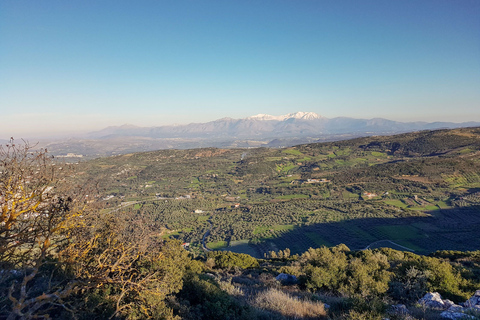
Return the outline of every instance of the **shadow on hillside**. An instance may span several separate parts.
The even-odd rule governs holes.
[[[479,249],[480,229],[480,205],[461,208],[444,209],[429,212],[430,217],[384,218],[366,218],[301,226],[289,231],[279,232],[275,238],[265,239],[257,244],[249,245],[257,258],[263,258],[265,253],[289,248],[292,254],[301,254],[311,247],[334,246],[343,243],[353,250],[365,249],[369,246],[373,248],[385,246],[404,251],[408,248],[412,251],[419,254],[426,254],[438,250],[453,250],[470,251]],[[228,248],[236,252],[236,247]]]

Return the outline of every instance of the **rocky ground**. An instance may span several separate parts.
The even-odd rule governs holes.
[[[429,292],[422,298],[418,300],[418,304],[422,309],[429,310],[436,310],[442,312],[438,315],[444,319],[480,319],[480,290],[477,290],[473,296],[468,300],[462,303],[457,304],[450,300],[446,299],[442,299],[441,295],[437,292]],[[400,317],[404,319],[411,319],[410,315],[411,313],[409,309],[404,305],[400,304],[398,305],[392,305],[390,312],[393,317]]]

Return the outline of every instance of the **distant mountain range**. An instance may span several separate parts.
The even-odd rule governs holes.
[[[260,114],[241,119],[224,118],[204,123],[192,123],[184,125],[174,125],[151,127],[142,127],[131,125],[127,125],[108,127],[99,131],[89,133],[84,138],[51,143],[47,145],[49,150],[55,155],[64,155],[71,153],[84,155],[88,158],[135,152],[174,148],[181,149],[204,147],[219,147],[223,148],[240,147],[276,147],[291,146],[305,143],[341,140],[362,136],[384,135],[423,130],[480,126],[480,122],[465,122],[461,123],[447,122],[399,122],[381,118],[367,119],[359,119],[344,117],[340,117],[329,119],[312,112],[297,112],[279,116]]]
[[[389,134],[430,129],[451,128],[475,126],[479,126],[480,122],[455,123],[451,122],[400,122],[380,118],[368,119],[359,119],[340,117],[329,119],[312,112],[298,112],[285,115],[275,116],[264,114],[260,114],[241,119],[224,118],[204,123],[192,123],[184,125],[176,125],[153,127],[140,127],[128,125],[109,127],[99,131],[90,133],[87,137],[95,139],[102,139],[121,136],[154,138],[158,139],[179,138],[202,138],[207,139],[211,138],[238,139],[260,139],[321,137],[327,135],[349,134],[356,135],[368,135]]]

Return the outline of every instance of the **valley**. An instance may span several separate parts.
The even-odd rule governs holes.
[[[101,191],[97,195],[106,211],[114,210],[133,219],[149,219],[163,238],[176,238],[188,244],[188,250],[197,254],[203,253],[202,240],[205,234],[206,247],[213,249],[247,253],[260,259],[273,251],[290,249],[293,254],[301,254],[311,247],[334,246],[343,243],[353,250],[385,246],[400,250],[410,250],[419,254],[427,254],[439,250],[476,250],[480,217],[480,128],[464,128],[449,130],[426,131],[383,137],[370,137],[334,142],[307,144],[281,149],[262,148],[240,149],[201,148],[184,150],[164,150],[107,157],[77,164],[78,181],[96,180]],[[124,205],[133,201],[133,205]]]

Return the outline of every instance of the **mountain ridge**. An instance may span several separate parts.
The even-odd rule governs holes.
[[[313,112],[297,112],[284,115],[276,116],[261,114],[238,119],[227,117],[202,123],[192,123],[181,125],[171,125],[144,127],[129,125],[111,126],[101,130],[89,133],[86,137],[94,139],[102,139],[114,136],[146,137],[151,138],[202,138],[206,139],[217,138],[244,139],[261,138],[261,139],[317,137],[334,134],[354,134],[358,135],[371,134],[390,134],[413,131],[463,127],[479,126],[480,122],[464,122],[460,123],[450,122],[426,122],[422,121],[410,122],[401,122],[383,118],[361,119],[346,117],[325,118]]]
[[[296,112],[294,113],[290,113],[285,115],[275,116],[267,114],[259,114],[245,118],[245,119],[250,120],[257,120],[266,121],[271,120],[284,121],[290,119],[294,119],[311,120],[323,118],[321,116],[313,112]]]
[[[335,141],[375,135],[383,136],[416,131],[480,126],[480,122],[465,122],[461,123],[445,122],[400,122],[381,118],[365,119],[358,119],[346,117],[326,118],[313,113],[303,112],[298,112],[281,116],[259,115],[242,119],[224,118],[202,123],[192,123],[188,124],[151,127],[143,127],[126,124],[119,126],[113,126],[91,133],[86,136],[42,143],[42,146],[46,148],[54,155],[64,156],[70,153],[82,155],[87,158],[163,149],[185,149],[211,147],[226,148],[279,147],[285,147],[309,143]]]

